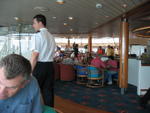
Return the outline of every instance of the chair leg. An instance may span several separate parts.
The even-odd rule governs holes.
[[[102,80],[102,88],[104,85],[104,77]]]
[[[96,88],[103,87],[104,82],[102,78],[102,80],[94,80],[88,79],[87,86],[88,87],[92,88]],[[91,83],[91,81],[94,81],[99,83]]]
[[[83,80],[87,78],[83,77],[77,77],[77,84],[85,84],[87,83]]]

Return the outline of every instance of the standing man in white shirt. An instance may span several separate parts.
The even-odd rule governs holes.
[[[32,52],[31,59],[30,61],[32,66],[33,76],[35,76],[37,78],[39,85],[40,86],[44,101],[45,104],[52,107],[54,106],[54,76],[53,61],[54,53],[55,55],[56,44],[53,36],[49,33],[47,28],[46,27],[46,17],[43,15],[40,14],[33,17],[33,27],[37,33],[36,32],[35,39],[32,43],[32,49],[31,47]]]

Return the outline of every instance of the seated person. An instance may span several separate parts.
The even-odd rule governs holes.
[[[106,64],[106,68],[108,69],[106,73],[106,81],[108,81],[108,84],[111,85],[112,83],[112,77],[118,78],[118,65],[117,67],[118,64],[116,60],[114,60],[114,56],[110,56],[107,58],[109,58]]]
[[[100,69],[104,69],[106,67],[104,62],[101,60],[101,56],[97,55],[91,62],[91,66],[92,65]]]
[[[67,45],[66,44],[65,52],[69,52],[70,50],[69,46]]]
[[[81,63],[76,56],[74,59],[74,65],[76,65],[81,64]]]
[[[93,60],[93,59],[92,55],[88,52],[84,55],[83,64],[87,64],[90,65],[92,60]]]
[[[54,62],[58,63],[62,62],[63,58],[64,57],[57,56],[59,57],[54,57]]]
[[[54,55],[54,59],[55,57],[59,57],[60,56],[60,52],[62,51],[58,50],[57,50]]]
[[[74,64],[74,60],[73,62],[72,57],[71,59],[69,54],[68,53],[65,57],[64,55],[64,58],[62,62],[64,64],[68,64],[73,65]]]
[[[20,55],[12,54],[1,59],[0,64],[0,113],[42,113],[42,106],[40,96],[40,90],[38,84],[36,80],[32,75],[31,77],[31,66],[29,61]]]
[[[74,58],[75,56],[73,51],[70,56],[72,57],[70,58]]]

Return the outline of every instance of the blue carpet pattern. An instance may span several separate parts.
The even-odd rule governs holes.
[[[59,96],[65,99],[68,99],[77,103],[83,105],[110,112],[115,113],[150,113],[150,109],[144,109],[139,106],[139,96],[136,95],[136,87],[129,85],[129,87],[127,92],[125,95],[121,95],[120,92],[120,88],[117,88],[119,87],[115,85],[111,86],[104,86],[104,88],[95,88],[95,89],[84,87],[86,86],[79,85],[74,82],[68,82],[56,81],[55,86],[55,95]]]

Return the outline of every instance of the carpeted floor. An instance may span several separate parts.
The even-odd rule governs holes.
[[[55,106],[54,106],[58,111],[62,111],[59,113],[111,113],[113,112],[108,112],[101,110],[100,110],[93,108],[82,105],[67,99],[61,98],[60,96],[56,96],[55,94]]]
[[[55,95],[57,95],[63,98],[71,100],[82,105],[83,105],[110,112],[117,113],[150,113],[150,109],[142,109],[139,105],[139,96],[136,95],[136,87],[129,85],[128,91],[125,95],[121,95],[120,92],[120,87],[119,89],[116,85],[112,86],[106,86],[103,88],[95,88],[95,89],[84,87],[86,86],[78,85],[74,82],[68,82],[56,81],[55,86]]]

